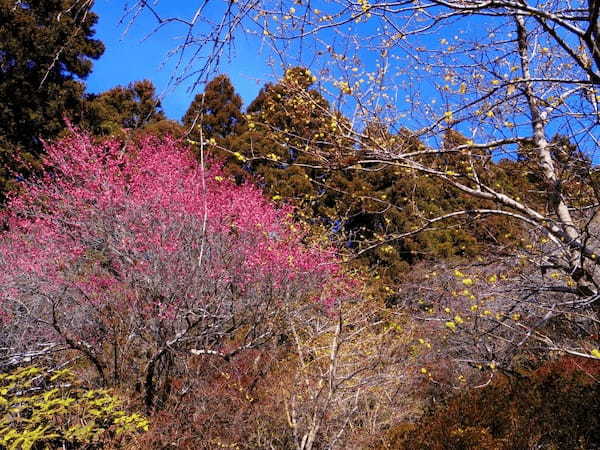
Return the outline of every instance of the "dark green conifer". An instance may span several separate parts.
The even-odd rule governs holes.
[[[190,130],[189,137],[194,140],[200,140],[200,128],[205,139],[214,139],[217,143],[224,145],[229,137],[238,132],[244,122],[244,118],[241,110],[242,104],[241,98],[236,92],[228,77],[224,75],[219,75],[207,84],[203,93],[196,95],[193,101],[182,119],[185,128]]]
[[[162,109],[160,100],[157,96],[155,87],[150,80],[142,80],[131,83],[127,86],[118,86],[98,95],[89,95],[85,111],[84,126],[97,135],[111,135],[120,132],[124,129],[137,130],[166,119]]]
[[[42,150],[41,140],[56,137],[66,127],[62,118],[67,117],[77,123],[79,118],[84,87],[81,81],[92,71],[92,60],[102,55],[104,47],[100,41],[93,39],[97,16],[89,11],[89,3],[78,0],[0,0],[0,201],[7,189],[15,185],[15,172],[23,172],[26,166],[36,166]]]

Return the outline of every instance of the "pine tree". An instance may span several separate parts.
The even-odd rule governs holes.
[[[278,83],[266,85],[248,107],[245,122],[234,134],[214,145],[213,149],[225,148],[225,169],[239,180],[246,179],[259,184],[269,198],[295,205],[295,213],[306,222],[321,228],[327,239],[356,251],[363,251],[355,262],[385,280],[395,282],[410,265],[420,260],[431,260],[456,256],[471,256],[480,252],[487,243],[505,241],[502,236],[517,236],[515,229],[503,219],[491,218],[473,224],[470,216],[446,222],[435,230],[399,238],[392,238],[422,227],[428,219],[453,211],[491,207],[485,202],[465,195],[459,191],[434,179],[405,168],[384,164],[358,162],[376,148],[385,148],[391,153],[413,152],[427,149],[409,130],[403,129],[395,133],[385,124],[368,123],[363,132],[364,140],[357,145],[346,138],[344,132],[349,126],[346,118],[332,110],[325,98],[315,89],[313,76],[305,68],[294,68],[287,71]],[[495,178],[509,188],[516,184],[512,178],[515,168],[509,165],[492,163],[489,154],[467,150],[463,153],[439,154],[427,157],[429,166],[449,172],[463,172],[471,160],[480,169],[487,164],[486,177]],[[467,138],[450,130],[443,138],[449,147],[467,143]],[[212,136],[205,130],[205,140]]]
[[[242,155],[231,163],[244,167],[248,173],[259,178],[271,196],[284,198],[298,205],[312,201],[322,189],[321,184],[328,175],[329,171],[312,169],[310,167],[324,164],[333,159],[332,156],[342,144],[339,134],[332,130],[329,121],[329,104],[317,90],[312,88],[315,79],[306,68],[296,67],[286,71],[279,83],[265,85],[258,95],[248,107],[246,116],[247,122],[243,128],[231,142],[231,147]]]
[[[138,130],[166,119],[162,109],[161,103],[157,96],[155,87],[150,80],[142,80],[131,83],[127,86],[118,86],[98,95],[88,96],[84,120],[85,127],[97,135],[111,135],[120,133],[122,129]]]
[[[241,111],[242,103],[241,97],[237,94],[227,75],[219,75],[207,84],[203,93],[196,95],[193,101],[182,119],[185,127],[190,130],[190,138],[194,140],[200,140],[200,126],[204,139],[213,139],[220,144],[225,144],[228,138],[239,131],[244,122],[244,118]]]
[[[97,16],[89,11],[89,3],[78,0],[0,0],[0,202],[7,189],[15,184],[15,172],[21,172],[27,166],[35,167],[42,150],[41,140],[57,136],[64,127],[63,116],[78,121],[84,87],[81,81],[92,71],[92,59],[96,59],[102,55],[104,47],[100,41],[93,39]]]

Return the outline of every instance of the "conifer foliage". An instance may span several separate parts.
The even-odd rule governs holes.
[[[98,135],[105,135],[118,134],[123,129],[139,129],[165,120],[166,118],[162,110],[161,103],[156,93],[156,88],[150,80],[142,80],[131,83],[127,86],[118,86],[98,95],[93,95],[88,97],[85,107],[84,124],[89,130]]]
[[[330,105],[316,85],[317,78],[306,68],[294,67],[287,70],[278,82],[266,84],[248,107],[243,117],[239,109],[241,102],[227,78],[221,75],[208,84],[204,93],[197,95],[184,119],[188,129],[196,123],[190,134],[195,141],[201,140],[198,130],[202,126],[204,141],[210,143],[211,150],[223,156],[225,170],[239,182],[245,180],[258,184],[271,199],[294,204],[297,217],[322,229],[329,239],[341,246],[360,252],[357,262],[387,280],[397,282],[410,264],[423,259],[433,260],[456,255],[469,256],[482,251],[486,244],[496,243],[514,231],[506,220],[485,220],[474,226],[469,224],[470,218],[449,221],[437,230],[411,234],[414,230],[426,229],[428,219],[459,209],[476,209],[486,206],[485,202],[470,198],[457,190],[405,168],[375,163],[359,163],[380,147],[390,151],[422,151],[426,147],[406,128],[396,132],[383,123],[366,124],[361,141],[354,142],[348,135],[350,121]],[[427,162],[444,171],[461,171],[467,163],[463,156],[438,156]],[[488,154],[480,154],[477,159],[478,167],[488,163],[490,178],[507,178],[505,169],[491,161]],[[444,141],[466,143],[466,138],[455,132],[448,132]],[[516,178],[508,185],[512,186],[521,178]]]
[[[227,75],[219,75],[207,84],[203,93],[196,95],[182,120],[185,127],[191,131],[189,135],[192,139],[199,140],[201,128],[204,139],[213,139],[220,144],[225,144],[228,137],[238,132],[245,121],[241,111],[242,103],[241,97],[237,94]]]
[[[26,163],[36,162],[42,150],[41,138],[54,138],[64,128],[63,117],[78,118],[80,113],[83,90],[82,80],[91,72],[92,65],[91,60],[100,57],[104,50],[103,43],[93,38],[97,16],[89,11],[89,3],[78,0],[32,0],[26,1],[0,0],[0,97],[2,101],[0,108],[0,194],[14,183],[14,170]]]

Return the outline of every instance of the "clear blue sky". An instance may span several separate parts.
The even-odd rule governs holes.
[[[177,120],[183,116],[194,96],[202,90],[202,85],[194,91],[190,90],[192,81],[174,87],[171,81],[172,76],[182,73],[176,67],[176,57],[167,58],[168,53],[183,41],[187,30],[184,25],[170,24],[155,33],[151,33],[157,24],[155,18],[147,11],[138,17],[131,27],[127,29],[127,23],[120,23],[124,15],[124,3],[136,3],[119,0],[96,0],[94,10],[100,16],[96,29],[96,37],[105,43],[106,50],[103,56],[95,62],[93,71],[86,81],[88,92],[99,93],[118,85],[126,85],[136,80],[149,79],[154,83],[161,98],[163,107],[168,117]],[[229,61],[221,65],[219,72],[227,74],[231,79],[235,88],[242,97],[245,107],[253,100],[264,83],[278,79],[281,75],[281,70],[274,70],[265,63],[271,54],[268,48],[261,50],[261,38],[240,36],[236,40],[236,47]],[[190,20],[198,5],[196,1],[166,0],[158,3],[159,12],[166,17],[182,17]],[[315,61],[309,45],[301,55],[296,44],[289,43],[285,51],[286,62],[293,65],[301,64],[314,69],[314,63],[318,67],[320,63]],[[320,37],[343,52],[348,43],[332,32],[325,32]],[[378,61],[378,52],[368,52],[360,55],[365,70],[374,70]],[[375,22],[359,26],[363,33],[377,35]],[[219,18],[219,5],[205,9],[204,14]],[[429,41],[434,42],[436,38],[430,36]],[[347,112],[352,113],[352,104]],[[330,59],[327,54],[323,58]]]
[[[126,85],[133,81],[147,79],[153,81],[162,99],[163,108],[169,118],[180,120],[194,97],[201,89],[191,92],[190,88],[191,82],[176,87],[170,86],[170,80],[175,71],[175,60],[166,58],[168,53],[180,42],[185,29],[172,25],[145,39],[147,35],[156,25],[155,20],[148,14],[141,15],[125,35],[126,24],[118,23],[123,15],[123,2],[112,0],[96,0],[94,10],[99,16],[99,21],[96,27],[96,37],[105,43],[106,50],[103,56],[94,63],[93,73],[86,80],[88,92],[97,93],[107,90],[117,85]],[[245,106],[254,99],[264,82],[273,79],[272,70],[263,63],[265,59],[253,45],[239,40],[236,51],[229,63],[223,65],[221,72],[229,75],[237,91],[242,96]],[[163,2],[168,5],[166,12],[175,15],[185,15],[186,11],[181,1]]]
[[[161,98],[164,110],[170,119],[180,120],[196,94],[202,90],[202,85],[194,91],[189,90],[193,80],[175,86],[170,82],[172,77],[182,72],[175,67],[176,57],[167,59],[167,54],[183,41],[187,27],[169,24],[156,33],[151,33],[157,24],[155,18],[147,11],[140,15],[125,35],[126,25],[120,22],[124,14],[124,5],[134,1],[112,0],[95,0],[94,11],[100,16],[96,29],[96,37],[105,43],[106,52],[94,65],[93,71],[86,81],[88,91],[98,93],[119,85],[126,85],[136,80],[149,79],[154,83]],[[394,112],[402,112],[402,108],[410,114],[396,125],[416,129],[430,124],[430,118],[422,114],[422,108],[418,108],[412,113],[412,102],[416,99],[432,110],[431,118],[453,108],[445,104],[446,93],[433,85],[437,80],[415,78],[414,74],[420,72],[408,54],[403,54],[401,44],[396,50],[400,58],[394,63],[400,72],[386,81],[398,92],[393,95]],[[281,70],[274,71],[265,62],[271,54],[268,49],[261,51],[261,32],[258,37],[251,38],[238,37],[236,48],[228,61],[221,65],[219,73],[228,74],[246,106],[255,98],[264,83],[281,77]],[[439,50],[447,39],[465,32],[469,41],[480,35],[483,43],[487,40],[490,24],[479,16],[459,23],[446,25],[441,29],[436,29],[419,37],[413,44]],[[162,15],[191,18],[199,3],[189,0],[165,0],[159,2],[157,7]],[[286,60],[293,65],[302,64],[312,69],[319,67],[310,51],[310,45],[300,57],[296,43],[291,43],[284,51]],[[374,20],[362,25],[349,25],[344,29],[349,35],[377,37],[379,24]],[[320,35],[321,42],[334,45],[338,54],[350,41],[327,30]],[[379,61],[378,52],[372,51],[360,55],[361,70],[374,70]],[[217,3],[202,12],[209,18],[219,19],[221,11]],[[467,136],[471,136],[468,122],[457,128]],[[552,132],[563,123],[559,120],[550,125]],[[505,128],[500,130],[511,133],[522,130],[518,126],[512,131]],[[353,109],[341,107],[343,112],[351,114]],[[414,91],[405,88],[415,82]],[[503,29],[501,33],[509,33],[513,29]],[[332,59],[326,52],[321,58]],[[402,100],[410,94],[410,102]],[[345,65],[354,65],[352,58]],[[340,73],[348,72],[348,68],[342,68]],[[432,146],[436,142],[426,142]],[[358,73],[355,78],[363,76]]]

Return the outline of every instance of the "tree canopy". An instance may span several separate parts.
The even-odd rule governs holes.
[[[202,93],[196,95],[182,119],[183,125],[190,130],[189,137],[198,141],[201,135],[199,128],[201,128],[204,139],[214,139],[220,144],[225,144],[228,138],[239,132],[244,123],[244,118],[241,110],[242,106],[242,100],[226,75],[219,75],[209,82]]]
[[[15,181],[14,171],[38,162],[42,149],[41,139],[55,138],[65,127],[63,117],[77,122],[81,115],[84,87],[81,81],[91,73],[92,60],[102,56],[104,45],[93,37],[97,16],[89,10],[89,3],[78,0],[43,0],[23,1],[1,0],[0,5],[0,97],[2,101],[0,108],[0,192],[5,192]]]
[[[83,121],[84,126],[94,134],[107,136],[120,133],[124,129],[141,129],[149,125],[157,123],[167,119],[161,107],[161,103],[157,96],[154,84],[149,80],[142,80],[131,83],[127,86],[117,86],[97,95],[88,95],[86,99]]]
[[[420,260],[434,260],[457,255],[470,256],[476,255],[489,245],[501,242],[514,242],[519,233],[507,220],[490,217],[474,225],[472,217],[458,218],[435,230],[425,230],[428,220],[461,209],[473,210],[491,206],[486,202],[470,198],[459,190],[436,182],[435,178],[421,175],[413,170],[368,161],[368,155],[378,148],[419,151],[425,148],[418,138],[406,128],[395,135],[382,124],[368,124],[360,142],[355,145],[346,133],[351,130],[350,121],[340,112],[335,112],[316,85],[316,77],[305,68],[296,67],[286,71],[281,80],[264,86],[242,116],[241,101],[227,77],[219,76],[207,84],[205,92],[196,96],[185,117],[187,127],[196,126],[189,133],[197,145],[202,136],[211,151],[223,158],[225,169],[240,182],[244,180],[259,184],[268,196],[276,201],[294,204],[298,218],[323,230],[324,234],[346,251],[351,250],[359,262],[389,281],[397,282],[410,264]],[[516,166],[507,163],[497,164],[486,151],[480,152],[475,164],[478,168],[488,165],[488,178],[506,182],[507,189],[529,191],[533,187],[520,177],[513,177]],[[461,154],[444,154],[429,157],[429,163],[446,172],[464,170],[469,161]],[[449,130],[444,139],[447,148],[468,142],[462,134]]]
[[[173,26],[186,37],[171,54],[179,51],[177,81],[196,77],[193,87],[206,83],[179,123],[166,119],[153,83],[146,79],[90,96],[83,94],[83,81],[102,45],[93,39],[93,0],[37,2],[0,0],[0,33],[10,41],[0,49],[1,113],[8,119],[0,143],[5,180],[30,170],[1,206],[0,223],[0,442],[13,447],[245,448],[343,449],[438,448],[596,448],[600,442],[597,401],[600,376],[600,172],[597,159],[600,101],[599,0],[435,0],[302,2],[297,0],[245,0],[191,5],[186,12],[162,0],[126,2],[123,21],[157,20],[156,33]],[[242,35],[261,48],[280,77],[266,84],[246,109],[220,63]],[[62,131],[62,114],[77,125]]]

